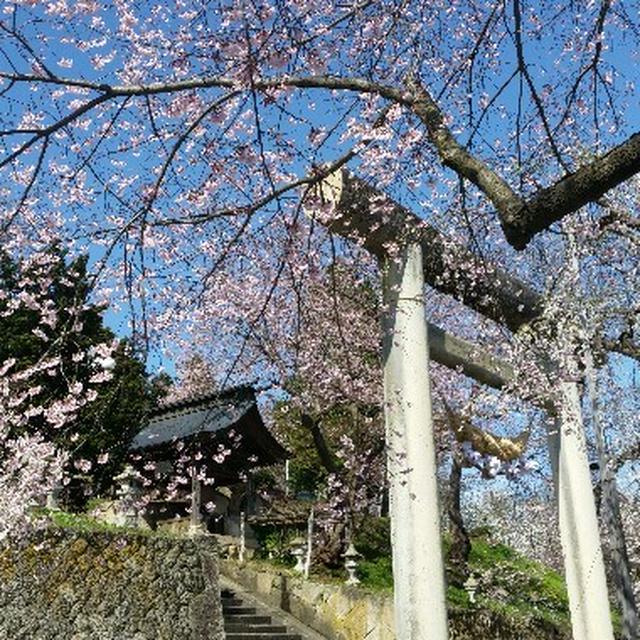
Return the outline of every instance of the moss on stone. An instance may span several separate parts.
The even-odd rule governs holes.
[[[57,638],[116,640],[134,639],[136,634],[161,640],[217,639],[222,637],[222,620],[217,590],[217,570],[215,560],[208,564],[216,569],[205,578],[202,557],[216,554],[213,543],[155,537],[136,531],[117,529],[72,527],[68,529],[55,528],[36,534],[30,543],[20,548],[5,548],[0,551],[0,611],[0,637],[27,637],[31,640],[47,640]],[[211,619],[205,625],[195,620],[193,603],[197,601],[201,612],[205,595]]]

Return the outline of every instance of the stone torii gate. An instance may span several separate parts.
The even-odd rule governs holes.
[[[442,279],[444,249],[448,244],[441,234],[357,178],[339,170],[323,180],[321,196],[334,204],[338,215],[329,230],[359,241],[382,262],[385,303],[384,385],[394,583],[395,622],[397,640],[447,640],[448,634],[445,585],[429,375],[429,357],[447,366],[458,367],[475,380],[494,387],[501,387],[514,378],[511,367],[468,343],[426,322],[423,293],[425,281],[448,293],[457,293],[465,304],[515,330],[536,317],[540,311],[540,298],[523,283],[496,269],[493,284],[479,283],[460,269],[456,283]],[[597,517],[584,436],[578,384],[572,381],[559,381],[560,400],[554,428],[548,431],[548,444],[553,473],[574,640],[614,640]],[[372,199],[387,201],[376,221],[369,210]],[[391,258],[383,246],[391,238],[398,243],[399,253]],[[457,248],[469,265],[479,260],[465,248]],[[348,216],[339,215],[344,210],[350,211]],[[490,288],[496,297],[487,297]]]

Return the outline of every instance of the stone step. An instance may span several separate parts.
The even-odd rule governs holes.
[[[271,615],[263,615],[263,610],[259,607],[245,606],[244,601],[231,590],[225,589],[220,592],[223,609],[224,625],[226,640],[304,640],[299,633],[289,631],[287,626],[279,622],[273,624]]]
[[[260,633],[287,633],[287,627],[283,625],[264,625],[258,624],[254,625],[250,625],[239,623],[227,623],[224,628],[226,633],[239,633],[243,632]]]
[[[271,616],[267,615],[225,615],[224,618],[225,623],[239,623],[251,625],[257,624],[260,625],[266,625],[271,624]]]
[[[255,607],[245,606],[242,605],[238,606],[227,606],[223,605],[223,613],[226,617],[226,615],[254,614],[258,613]]]
[[[297,634],[281,633],[249,633],[242,632],[238,633],[226,633],[226,640],[302,640],[301,636]]]

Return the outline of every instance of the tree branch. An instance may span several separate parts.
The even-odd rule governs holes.
[[[10,163],[24,153],[26,153],[35,143],[44,138],[47,138],[97,106],[107,101],[111,97],[107,94],[102,95],[94,98],[51,125],[36,131],[32,137],[20,146],[12,153],[0,161],[0,169]]]
[[[523,203],[518,207],[504,212],[500,217],[505,236],[511,245],[518,249],[523,249],[536,234],[588,203],[597,201],[609,190],[625,181],[640,171],[640,133],[635,133],[630,138],[607,153],[584,165],[572,173],[568,174],[551,186],[541,189],[528,201]]]
[[[483,161],[474,156],[457,141],[446,125],[443,114],[427,90],[413,79],[408,84],[412,94],[411,107],[425,125],[443,163],[474,184],[491,200],[497,210],[505,236],[515,249],[524,249],[535,235],[590,202],[595,202],[609,190],[625,181],[640,171],[640,133],[633,134],[628,140],[601,156],[566,175],[551,186],[539,190],[527,201],[518,196],[504,180]]]
[[[473,155],[457,141],[447,126],[441,110],[426,89],[413,79],[408,80],[408,91],[359,77],[345,78],[334,76],[283,76],[269,78],[253,78],[251,89],[258,90],[287,87],[351,91],[378,95],[412,110],[424,123],[444,165],[476,185],[495,206],[507,240],[515,249],[523,249],[536,234],[588,203],[597,200],[610,189],[620,184],[640,171],[640,133],[634,134],[626,141],[603,155],[562,178],[551,186],[541,189],[528,200],[521,198],[498,173],[485,162]],[[0,72],[0,77],[15,83],[37,83],[87,88],[100,94],[75,111],[48,127],[41,130],[0,163],[0,168],[27,150],[41,138],[58,130],[98,105],[116,97],[159,95],[195,89],[226,88],[239,91],[250,89],[235,78],[226,76],[216,76],[145,85],[130,85],[112,86],[78,79]]]
[[[480,188],[495,206],[498,212],[508,211],[521,207],[522,201],[506,182],[484,162],[478,159],[457,141],[445,123],[444,117],[440,109],[427,90],[414,79],[410,78],[407,83],[408,88],[412,94],[411,107],[414,112],[426,126],[431,140],[435,147],[444,165],[450,168]]]
[[[339,468],[336,463],[334,458],[328,446],[321,427],[320,420],[314,418],[308,414],[302,413],[301,418],[303,426],[308,429],[311,434],[319,457],[322,464],[328,472],[334,474],[339,472]]]
[[[0,77],[18,83],[50,84],[58,86],[79,87],[99,92],[107,97],[145,96],[174,93],[199,89],[218,88],[227,88],[235,90],[250,90],[250,86],[231,76],[209,76],[172,82],[162,82],[145,85],[111,85],[80,79],[66,78],[58,76],[53,77],[18,73],[0,72]],[[344,90],[365,93],[373,93],[409,107],[411,103],[410,96],[396,87],[379,83],[363,77],[353,77],[345,78],[330,75],[304,76],[283,75],[270,78],[254,78],[252,87],[259,90],[290,87],[295,88],[310,88],[336,90]]]
[[[616,340],[602,340],[603,347],[608,351],[617,353],[634,359],[640,362],[640,344],[634,340],[632,335],[628,331],[624,331]]]

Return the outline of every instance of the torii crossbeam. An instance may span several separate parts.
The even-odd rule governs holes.
[[[514,379],[511,366],[432,325],[427,328],[423,295],[424,282],[453,295],[468,306],[515,331],[541,314],[541,297],[528,286],[497,268],[483,281],[469,277],[464,265],[473,266],[479,259],[464,247],[455,247],[461,265],[453,278],[443,278],[445,248],[451,246],[441,234],[386,197],[387,207],[379,207],[378,221],[371,214],[369,203],[385,197],[359,179],[340,171],[322,181],[321,196],[334,204],[338,213],[348,209],[348,215],[338,215],[330,227],[331,231],[357,240],[380,260],[383,271],[383,286],[386,302],[384,379],[393,559],[396,632],[397,640],[447,640],[448,632],[429,377],[429,356],[447,366],[461,367],[466,374],[484,384],[499,388]],[[560,380],[560,403],[555,429],[550,430],[548,441],[556,494],[574,640],[614,640],[602,553],[583,428],[577,383]],[[392,239],[399,253],[390,258],[385,248]]]

